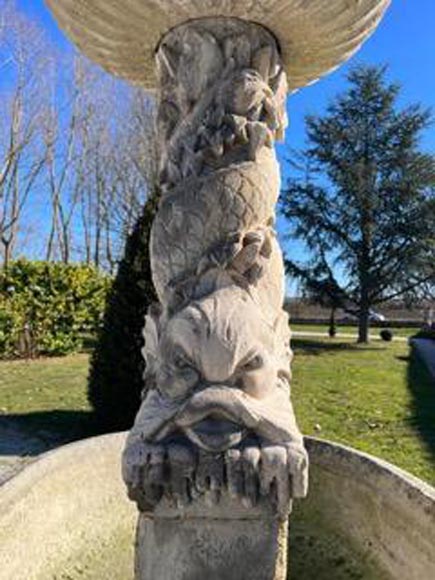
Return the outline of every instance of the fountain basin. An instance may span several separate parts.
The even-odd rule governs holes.
[[[338,444],[307,438],[306,443],[311,459],[309,499],[296,503],[290,526],[290,578],[301,580],[432,580],[435,576],[435,489],[386,462]],[[120,459],[126,434],[121,433],[93,438],[65,446],[43,456],[0,488],[0,565],[2,580],[108,580],[133,580],[133,572],[136,507],[127,499],[120,473]]]

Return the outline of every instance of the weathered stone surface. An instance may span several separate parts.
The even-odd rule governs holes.
[[[371,563],[377,563],[380,569],[377,573],[369,572],[359,575],[365,579],[382,580],[390,578],[396,580],[432,580],[435,576],[435,492],[434,488],[385,461],[334,443],[308,438],[307,443],[311,463],[315,466],[311,475],[312,492],[309,501],[298,503],[291,520],[299,530],[301,540],[319,537],[323,534],[333,533],[356,546],[364,557],[369,570]],[[310,549],[305,547],[305,559],[309,558]],[[298,533],[293,534],[293,543],[297,543]],[[298,569],[303,571],[303,557]],[[319,536],[314,530],[319,527]]]
[[[227,495],[221,499],[218,507],[213,507],[203,498],[183,510],[175,509],[166,503],[159,505],[152,517],[141,513],[138,524],[136,543],[139,548],[136,552],[136,577],[145,580],[157,579],[162,580],[239,580],[243,579],[256,580],[286,580],[287,574],[287,521],[277,520],[275,512],[267,502],[263,502],[255,508],[243,506],[238,502]],[[140,547],[147,546],[146,551]]]
[[[353,54],[376,27],[391,0],[198,0],[130,0],[126,3],[118,0],[46,0],[61,26],[85,54],[112,73],[135,83],[151,88],[155,88],[154,52],[163,35],[173,28],[191,19],[220,16],[237,18],[260,23],[275,35],[279,43],[291,90],[307,85],[338,66]]]
[[[332,443],[309,439],[305,442],[310,456],[312,492],[305,501],[296,503],[290,522],[290,569],[288,578],[292,580],[348,580],[353,577],[368,580],[432,580],[435,576],[435,489],[384,461]],[[117,434],[91,439],[63,447],[42,457],[0,488],[0,577],[4,580],[47,580],[53,578],[78,580],[133,580],[134,534],[137,512],[134,506],[126,497],[125,488],[120,476],[120,458],[126,435]]]
[[[125,496],[125,489],[120,473],[120,459],[125,437],[120,435],[93,438],[61,447],[40,457],[20,473],[0,487],[0,579],[5,580],[43,580],[68,578],[72,580],[133,580],[134,533],[137,510]]]

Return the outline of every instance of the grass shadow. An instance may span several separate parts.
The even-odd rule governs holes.
[[[435,382],[424,364],[413,351],[408,364],[407,379],[408,386],[413,398],[412,409],[413,407],[413,414],[410,421],[413,426],[418,432],[420,436],[435,459]]]
[[[292,338],[291,343],[292,348],[296,353],[301,354],[320,355],[329,352],[339,352],[348,351],[353,353],[358,352],[375,351],[379,352],[383,348],[376,347],[364,346],[360,345],[355,342],[338,342],[325,340],[298,338]]]
[[[7,456],[34,456],[67,443],[102,433],[93,413],[89,411],[75,411],[53,410],[20,414],[0,415],[0,455]]]

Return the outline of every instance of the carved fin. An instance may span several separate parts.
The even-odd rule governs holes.
[[[273,58],[273,51],[271,46],[264,46],[257,50],[254,55],[252,61],[252,68],[258,72],[262,77],[264,81],[268,83],[270,74],[271,66]]]
[[[174,80],[176,79],[176,57],[173,53],[170,48],[163,44],[159,48],[158,54],[160,58],[159,59],[159,64],[165,71],[170,78]]]
[[[145,318],[145,325],[143,330],[144,344],[142,351],[142,355],[144,358],[146,366],[144,378],[148,380],[149,378],[153,377],[156,371],[156,368],[158,357],[159,333],[161,310],[160,304],[153,304],[149,309],[148,313]]]

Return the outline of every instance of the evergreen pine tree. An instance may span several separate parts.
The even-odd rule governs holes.
[[[431,113],[418,104],[398,109],[399,86],[387,82],[384,67],[355,67],[348,76],[349,87],[330,104],[324,116],[311,116],[307,118],[308,149],[303,154],[304,162],[301,175],[292,176],[282,194],[281,207],[284,215],[289,221],[294,236],[305,243],[307,260],[298,261],[287,255],[286,268],[288,273],[298,278],[308,291],[324,298],[334,307],[353,308],[359,319],[359,342],[367,342],[370,312],[373,306],[420,290],[435,278],[433,233],[435,221],[435,157],[421,150],[420,142],[423,131],[432,123]]]

